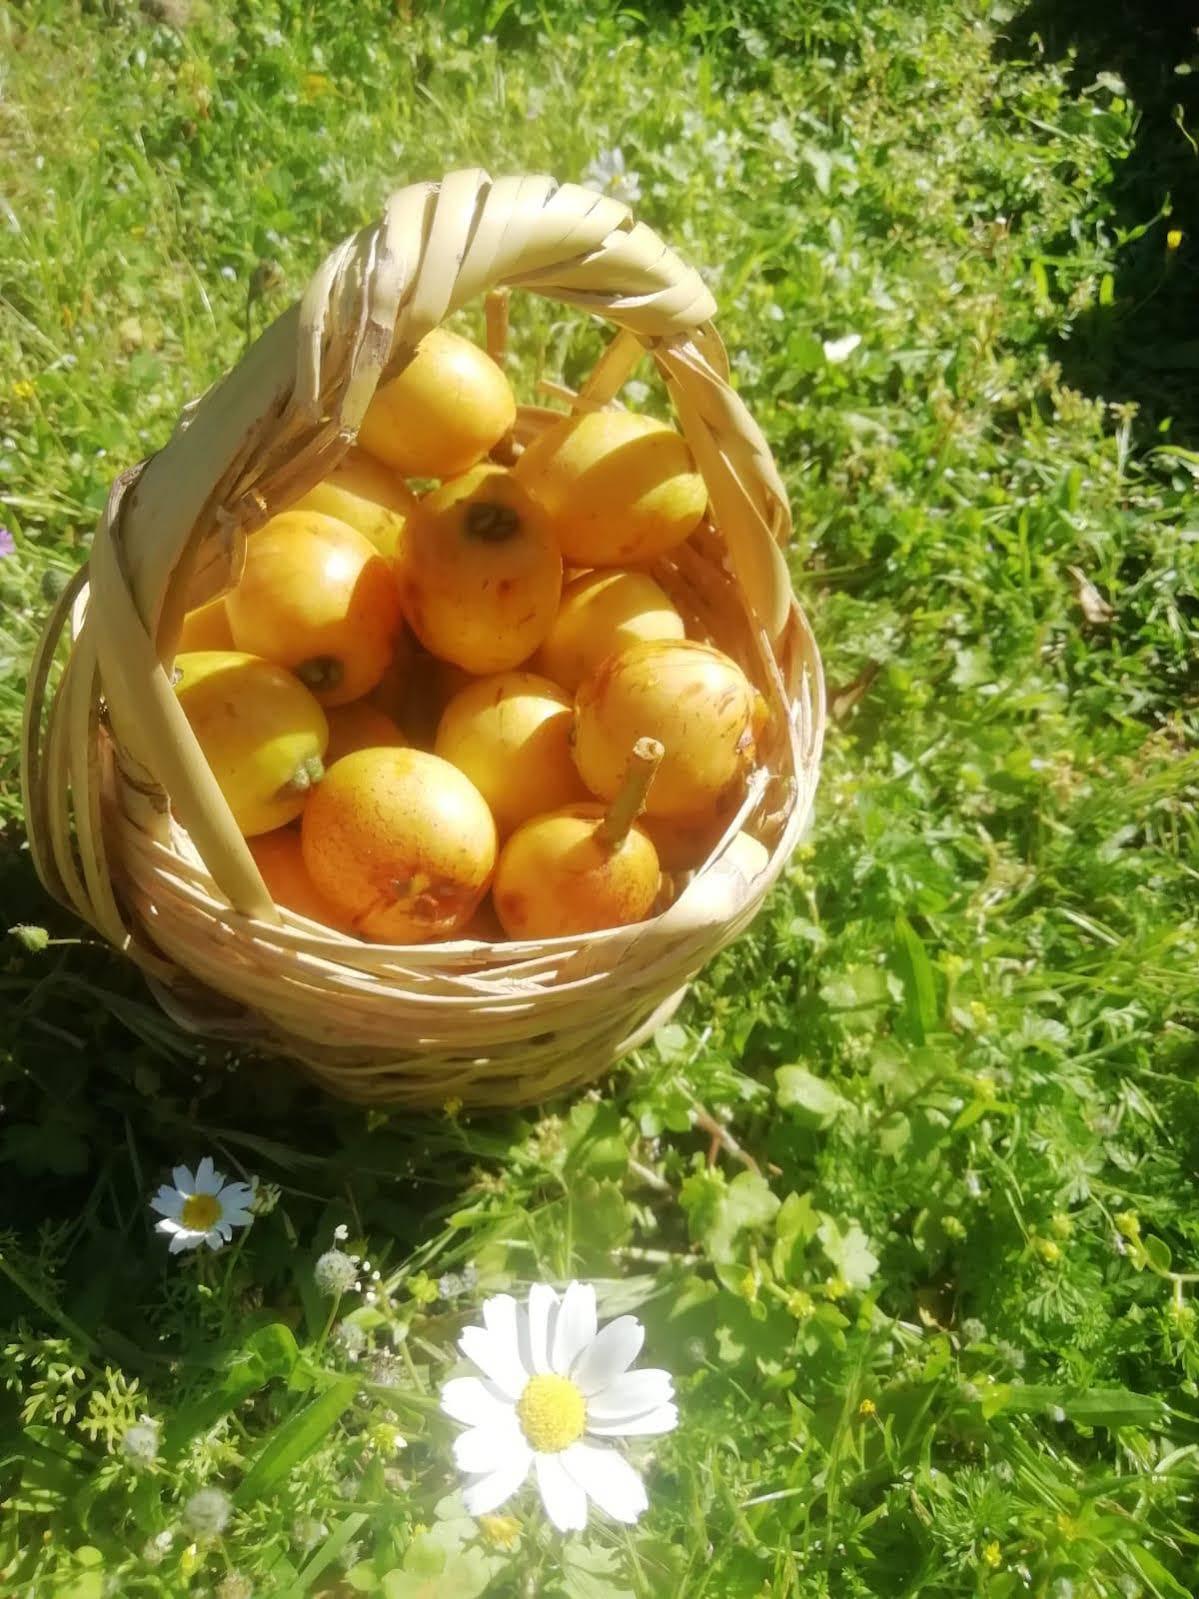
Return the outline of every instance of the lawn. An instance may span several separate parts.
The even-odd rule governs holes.
[[[1199,612],[1199,47],[1185,9],[1073,0],[701,0],[640,5],[292,0],[23,0],[0,11],[0,523],[0,1098],[0,1428],[0,1590],[13,1596],[378,1594],[387,1599],[971,1595],[1183,1599],[1199,1590],[1199,1166],[1196,635]],[[676,1020],[590,1093],[513,1116],[369,1114],[325,1100],[289,1067],[199,1043],[165,1021],[136,973],[46,901],[22,843],[16,749],[27,661],[50,601],[81,560],[113,474],[163,444],[178,414],[302,288],[318,261],[399,185],[466,165],[611,183],[707,277],[741,392],[769,438],[796,512],[791,568],[825,655],[833,715],[813,830],[751,932],[708,968]],[[631,1444],[650,1504],[635,1527],[594,1514],[584,1534],[556,1533],[529,1485],[489,1521],[465,1515],[440,1386],[464,1370],[454,1345],[490,1294],[593,1281],[603,1320],[629,1311],[645,1324],[644,1362],[674,1375],[678,1430]],[[259,1189],[254,1223],[224,1250],[170,1256],[147,1203],[174,1166],[206,1157]],[[531,298],[513,305],[518,382],[575,377],[595,338],[579,319]],[[342,1237],[366,1281],[338,1296],[314,1263]]]

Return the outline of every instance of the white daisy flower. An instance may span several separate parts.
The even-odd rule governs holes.
[[[164,1218],[157,1223],[156,1230],[171,1235],[170,1252],[175,1253],[207,1243],[214,1252],[231,1239],[233,1227],[247,1226],[252,1219],[250,1209],[254,1194],[253,1187],[243,1182],[225,1183],[224,1174],[216,1170],[211,1157],[203,1157],[194,1174],[185,1166],[175,1167],[172,1174],[174,1186],[164,1184],[149,1204]]]
[[[618,1522],[635,1523],[649,1502],[640,1476],[607,1439],[669,1432],[678,1424],[671,1377],[662,1369],[628,1370],[643,1345],[644,1329],[636,1318],[623,1314],[597,1332],[596,1296],[593,1286],[572,1281],[561,1297],[545,1283],[531,1287],[526,1308],[506,1293],[489,1298],[482,1306],[484,1326],[466,1328],[458,1347],[484,1374],[450,1380],[442,1389],[441,1409],[469,1429],[454,1441],[456,1465],[471,1478],[464,1490],[465,1508],[475,1517],[495,1510],[515,1494],[532,1468],[548,1517],[560,1531],[581,1530],[586,1526],[588,1498]]]
[[[636,203],[641,197],[642,192],[639,172],[626,168],[623,152],[619,146],[600,152],[587,168],[582,179],[583,186],[611,196],[630,205]]]

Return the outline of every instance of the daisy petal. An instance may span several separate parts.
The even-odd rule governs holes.
[[[485,1300],[482,1306],[482,1314],[486,1330],[493,1335],[511,1337],[515,1342],[517,1322],[517,1302],[511,1295],[502,1293],[491,1296]]]
[[[513,1413],[511,1402],[504,1399],[497,1388],[476,1377],[463,1377],[448,1381],[441,1390],[441,1410],[457,1422],[474,1427],[492,1424]]]
[[[596,1436],[617,1437],[646,1436],[670,1432],[677,1426],[678,1418],[677,1408],[672,1402],[660,1406],[642,1415],[619,1420],[599,1421],[588,1420],[587,1432]]]
[[[168,1234],[172,1234],[189,1231],[177,1219],[167,1217],[157,1222],[155,1226],[156,1231]]]
[[[532,1371],[529,1355],[527,1331],[527,1318],[523,1309],[510,1294],[498,1294],[485,1301],[482,1308],[484,1323],[488,1333],[515,1353],[515,1359],[522,1372],[522,1383]]]
[[[214,1194],[219,1193],[223,1185],[223,1174],[216,1172],[212,1158],[205,1155],[197,1168],[195,1178],[195,1193]]]
[[[194,1178],[190,1169],[181,1165],[174,1168],[172,1172],[172,1179],[176,1189],[183,1194],[190,1194],[195,1192]]]
[[[625,1314],[605,1326],[582,1354],[572,1375],[583,1394],[588,1397],[601,1391],[626,1370],[640,1351],[644,1338],[644,1328],[635,1317]]]
[[[665,1370],[644,1369],[626,1373],[616,1378],[588,1401],[588,1416],[598,1421],[614,1421],[637,1416],[668,1403],[673,1397],[672,1379]]]
[[[182,1195],[176,1190],[164,1185],[150,1201],[150,1208],[162,1215],[177,1219],[181,1214],[184,1201]]]
[[[592,1285],[571,1282],[565,1291],[555,1324],[550,1366],[555,1373],[566,1375],[585,1347],[596,1337],[597,1321],[595,1289]]]
[[[586,1493],[566,1470],[557,1454],[534,1454],[534,1459],[538,1486],[545,1509],[552,1523],[561,1532],[585,1529],[587,1518]]]
[[[474,1427],[461,1434],[454,1440],[453,1449],[455,1463],[461,1471],[474,1474],[495,1472],[511,1457],[514,1448],[518,1450],[525,1444],[514,1412],[508,1411],[506,1416],[497,1423]]]
[[[537,1283],[530,1288],[528,1304],[530,1355],[533,1373],[542,1374],[550,1371],[550,1354],[559,1301],[556,1291],[547,1284]]]
[[[250,1185],[243,1182],[234,1182],[224,1187],[220,1193],[221,1204],[226,1210],[234,1208],[249,1208],[254,1198],[254,1190]]]
[[[224,1241],[216,1230],[211,1230],[204,1235],[203,1240],[213,1252],[218,1252],[223,1246]]]
[[[199,1235],[193,1234],[180,1230],[175,1233],[169,1246],[169,1253],[175,1254],[183,1250],[196,1247],[200,1241]]]
[[[501,1391],[513,1404],[521,1396],[529,1376],[521,1365],[515,1345],[502,1336],[477,1327],[467,1327],[459,1337],[459,1347],[464,1356],[475,1364]]]
[[[565,1471],[607,1515],[620,1522],[634,1523],[647,1508],[648,1500],[644,1485],[639,1475],[616,1450],[577,1443],[563,1452],[561,1459]]]
[[[473,1516],[481,1516],[498,1508],[520,1487],[526,1476],[533,1457],[532,1452],[522,1441],[521,1447],[513,1452],[498,1469],[465,1488],[463,1494],[466,1511]]]

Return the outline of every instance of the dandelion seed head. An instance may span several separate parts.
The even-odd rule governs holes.
[[[291,1534],[292,1540],[301,1550],[308,1551],[328,1536],[328,1526],[312,1516],[298,1518],[292,1525]]]
[[[334,1248],[323,1253],[316,1261],[313,1273],[316,1289],[326,1297],[339,1297],[358,1288],[358,1271],[353,1259],[342,1250]]]
[[[338,1323],[333,1335],[336,1343],[345,1357],[352,1362],[358,1360],[366,1348],[368,1338],[365,1331],[356,1321],[344,1320]]]
[[[197,1536],[220,1534],[228,1523],[232,1508],[231,1499],[222,1489],[209,1487],[197,1491],[189,1498],[183,1508],[183,1518],[190,1531]]]
[[[122,1452],[131,1463],[138,1467],[143,1467],[153,1463],[157,1456],[159,1445],[159,1423],[144,1415],[124,1433],[121,1442]]]
[[[165,1530],[148,1539],[143,1546],[141,1553],[142,1561],[151,1566],[158,1566],[163,1562],[174,1541],[174,1535],[170,1530]]]
[[[401,1363],[393,1355],[386,1351],[378,1351],[369,1356],[364,1364],[364,1373],[368,1381],[380,1386],[397,1386],[400,1382],[402,1371]]]

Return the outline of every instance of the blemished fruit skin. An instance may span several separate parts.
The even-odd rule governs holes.
[[[493,888],[493,903],[501,925],[511,939],[536,939],[575,935],[640,922],[650,914],[660,885],[660,871],[656,852],[646,833],[635,824],[619,844],[608,845],[601,833],[606,807],[586,801],[528,821],[516,830],[500,852]]]
[[[699,525],[707,505],[707,490],[682,436],[663,422],[629,411],[596,411],[551,424],[528,447],[514,466],[514,476],[544,509],[565,559],[575,565],[605,567],[645,564],[682,543]]]
[[[407,518],[416,502],[416,497],[397,474],[365,451],[351,449],[331,473],[290,507],[292,511],[312,510],[338,519],[360,532],[386,559],[393,559],[398,552]]]
[[[329,729],[329,740],[325,757],[326,765],[331,766],[338,760],[361,749],[376,747],[402,747],[408,742],[401,730],[392,718],[365,699],[347,705],[329,708],[326,713]]]
[[[530,817],[588,797],[571,756],[572,699],[552,682],[529,672],[508,672],[479,679],[457,694],[445,709],[436,734],[433,751],[469,776],[489,805],[502,839]]]
[[[329,731],[323,709],[293,674],[273,663],[235,650],[182,653],[175,658],[175,692],[241,832],[249,837],[282,827],[299,815],[322,774]]]
[[[754,761],[753,719],[755,691],[736,663],[713,647],[692,640],[667,642],[647,641],[608,658],[580,687],[575,698],[574,759],[585,784],[598,798],[611,801],[619,790],[632,747],[638,738],[649,737],[661,741],[666,752],[647,796],[645,814],[650,817],[697,818],[712,814],[744,780]]]
[[[513,669],[527,660],[547,636],[560,602],[562,559],[541,513],[507,471],[493,466],[480,466],[424,496],[406,527],[402,559],[396,564],[403,611],[415,635],[432,654],[478,676]]]
[[[214,650],[235,650],[236,646],[222,595],[186,613],[177,647],[178,653]]]
[[[250,850],[269,892],[276,905],[290,910],[311,920],[342,931],[348,931],[335,911],[317,890],[303,862],[300,832],[295,827],[288,827],[261,835],[249,841]]]
[[[386,943],[421,943],[453,936],[470,921],[491,882],[498,842],[493,818],[480,794],[461,772],[436,756],[419,750],[370,748],[348,755],[331,767],[305,812],[301,836],[304,862],[316,887],[357,936]]]
[[[294,671],[324,705],[337,706],[359,698],[378,683],[391,659],[402,616],[392,566],[363,535],[345,523],[316,511],[291,511],[274,518],[247,540],[244,569],[236,587],[226,596],[226,608],[238,648],[267,658]]]
[[[558,613],[533,662],[534,668],[571,693],[609,656],[639,641],[685,638],[684,622],[662,587],[644,571],[618,570],[591,570],[565,582]]]
[[[412,360],[400,373],[377,390],[361,423],[357,440],[363,449],[405,476],[446,479],[460,475],[479,462],[510,429],[516,418],[516,402],[510,385],[498,365],[480,347],[450,331],[439,327],[423,337]]]

